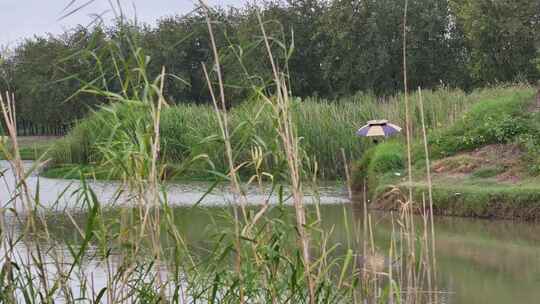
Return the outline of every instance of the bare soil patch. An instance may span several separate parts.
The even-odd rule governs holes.
[[[499,171],[496,176],[497,181],[515,183],[520,181],[522,169],[521,159],[524,153],[518,145],[512,144],[495,144],[482,147],[473,151],[463,153],[450,157],[436,161],[432,164],[432,170],[436,176],[441,176],[458,178],[470,175],[479,170],[487,168],[498,168]]]

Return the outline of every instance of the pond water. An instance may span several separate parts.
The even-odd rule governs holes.
[[[72,194],[81,188],[81,182],[77,180],[69,180],[44,178],[37,175],[38,169],[34,169],[32,161],[24,161],[25,169],[34,173],[27,178],[30,193],[34,196],[38,191],[40,203],[45,207],[57,209],[74,208],[78,207],[74,202],[77,198]],[[163,186],[166,193],[169,204],[177,206],[192,206],[196,201],[201,206],[220,206],[229,205],[234,196],[229,192],[227,185],[220,185],[214,188],[211,193],[205,194],[212,185],[207,182],[184,182],[182,183],[171,183]],[[349,202],[346,191],[343,187],[337,187],[335,183],[325,183],[320,185],[316,194],[307,193],[305,197],[306,202],[310,203],[316,200],[324,204],[336,204]],[[101,204],[106,205],[112,205],[126,200],[117,198],[118,190],[122,188],[117,181],[100,181],[88,180],[88,185],[92,188]],[[15,183],[14,177],[10,170],[8,161],[0,161],[0,170],[8,170],[1,175],[0,188],[0,193],[5,195],[11,192]],[[271,203],[276,203],[277,199],[276,195],[269,197],[254,187],[244,189],[249,199],[248,204],[259,205],[267,200]],[[205,197],[199,202],[202,196]]]
[[[538,303],[540,298],[540,224],[531,223],[445,217],[436,217],[435,222],[437,263],[439,287],[446,292],[444,296],[444,303],[489,303],[493,304],[522,303]],[[210,184],[207,183],[168,184],[167,192],[171,202],[175,204],[174,217],[187,241],[194,243],[207,239],[208,225],[210,219],[226,211],[228,202],[233,198],[224,187],[218,187],[196,208],[189,206],[203,195]],[[364,218],[362,213],[355,203],[350,203],[343,186],[336,185],[330,186],[326,185],[320,192],[322,225],[327,232],[333,229],[329,244],[347,244],[349,238],[344,221],[359,222]],[[71,193],[63,190],[78,188],[77,182],[71,181],[40,178],[33,176],[27,181],[34,194],[39,180],[41,202],[51,205],[61,193]],[[63,212],[58,211],[57,216],[50,217],[49,222],[53,239],[75,238],[77,233]],[[390,234],[389,213],[371,212],[373,218],[375,238],[378,246],[384,248]],[[103,201],[111,200],[119,185],[114,182],[92,182],[91,186]],[[99,286],[100,274],[104,273],[101,264],[96,261],[87,261],[86,273],[91,273]],[[11,174],[4,174],[5,183],[0,186],[0,193],[3,206],[6,206],[12,180]],[[55,208],[71,208],[70,203],[74,199],[73,195],[64,194],[62,199],[55,204]],[[264,196],[256,195],[254,189],[249,189],[248,199],[255,205],[265,200]],[[83,215],[74,217],[76,221],[85,220]],[[67,248],[58,247],[54,250],[65,251],[67,256]],[[308,196],[306,201],[310,202],[314,197]],[[313,211],[314,205],[307,208]],[[115,216],[113,211],[110,216]]]

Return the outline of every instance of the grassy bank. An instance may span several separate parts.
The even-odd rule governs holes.
[[[371,146],[371,141],[354,136],[356,130],[369,119],[386,118],[400,125],[404,124],[403,95],[384,99],[376,98],[370,95],[360,94],[337,100],[328,100],[313,98],[293,100],[291,108],[294,125],[299,136],[306,169],[324,179],[344,178],[344,165],[341,149],[345,151],[348,159],[355,159]],[[214,171],[223,171],[227,166],[224,148],[220,138],[218,121],[210,106],[178,105],[164,108],[161,120],[161,143],[160,160],[167,164],[167,170],[161,174],[168,179],[211,178]],[[65,172],[82,165],[86,168],[105,166],[113,178],[116,174],[111,169],[111,163],[104,163],[104,151],[130,149],[117,143],[139,140],[130,135],[149,127],[150,117],[145,104],[134,102],[114,104],[103,108],[82,121],[64,138],[56,143],[51,150],[49,156],[53,161],[55,167],[62,167],[62,170],[53,170],[45,174],[51,177],[62,177]],[[275,122],[269,118],[270,105],[260,100],[249,100],[230,110],[231,141],[237,162],[244,163],[255,153],[261,154],[260,169],[278,172],[283,165],[275,156],[275,151],[279,149],[279,140]],[[474,91],[469,94],[456,90],[442,89],[425,92],[426,122],[429,129],[434,130],[456,123],[462,113],[481,100],[507,94],[515,89],[501,87]],[[239,170],[242,175],[251,175],[258,169],[251,166],[242,166]],[[416,105],[412,110],[415,123],[414,133],[418,132],[419,109]],[[187,161],[191,162],[189,168],[183,165]]]
[[[433,202],[435,211],[441,214],[465,216],[534,219],[540,218],[540,185],[538,177],[540,173],[540,114],[534,110],[534,89],[525,87],[506,88],[502,94],[490,96],[473,105],[462,117],[446,127],[428,130],[428,147],[432,160],[430,169],[432,173],[433,185]],[[396,140],[384,143],[367,151],[364,156],[355,166],[355,188],[360,191],[365,183],[368,187],[369,194],[374,202],[373,207],[392,210],[397,193],[388,191],[396,187],[406,193],[407,184],[404,178],[405,173],[404,143]],[[417,202],[421,202],[423,197],[428,197],[428,191],[425,162],[422,142],[419,138],[413,145],[413,194]]]

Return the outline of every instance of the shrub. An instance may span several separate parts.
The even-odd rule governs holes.
[[[363,156],[355,168],[354,177],[354,182],[356,186],[363,185],[363,180],[366,180],[368,190],[371,195],[376,195],[382,190],[378,187],[387,185],[403,174],[405,166],[404,147],[399,141],[389,141],[380,144],[368,150]]]
[[[378,145],[374,149],[374,153],[368,168],[368,173],[381,174],[402,170],[404,167],[403,146],[398,142],[389,142]]]

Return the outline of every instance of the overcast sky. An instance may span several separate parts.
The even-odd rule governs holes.
[[[61,33],[64,29],[68,29],[78,24],[87,25],[94,19],[93,15],[105,13],[105,19],[110,20],[114,15],[110,9],[110,1],[116,4],[118,0],[76,0],[68,10],[63,11],[72,0],[0,0],[0,46],[13,46],[25,38],[48,33]],[[119,0],[125,13],[130,16],[134,16],[134,6],[138,20],[152,24],[160,17],[186,13],[193,9],[196,0]],[[232,5],[237,6],[242,4],[244,0],[206,0],[210,5],[228,6]],[[68,12],[88,2],[92,2],[82,9],[60,20],[59,19]]]

